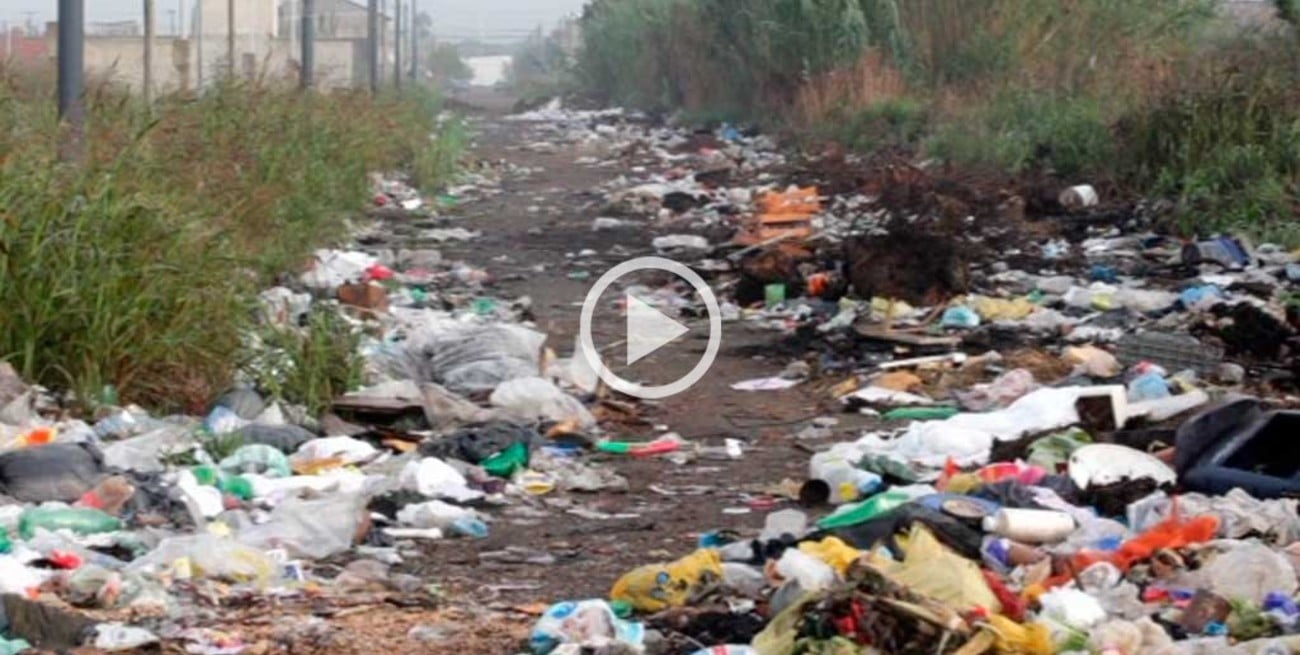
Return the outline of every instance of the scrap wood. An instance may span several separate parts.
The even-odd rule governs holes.
[[[873,340],[919,347],[957,347],[961,342],[961,338],[952,336],[935,336],[910,332],[906,329],[888,329],[884,326],[878,325],[858,325],[854,328],[860,336]]]

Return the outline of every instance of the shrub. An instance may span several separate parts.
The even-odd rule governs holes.
[[[123,400],[170,409],[196,409],[229,382],[236,366],[240,335],[251,325],[254,292],[279,274],[299,267],[313,247],[345,237],[346,216],[361,209],[368,196],[368,172],[412,168],[431,186],[447,173],[459,147],[454,126],[437,127],[436,106],[418,95],[370,97],[360,92],[302,95],[292,89],[232,83],[215,87],[196,97],[170,96],[147,113],[131,96],[109,86],[89,90],[85,162],[64,164],[58,158],[60,137],[48,75],[0,70],[0,272],[0,359],[9,360],[27,378],[89,400],[106,384],[116,385]]]

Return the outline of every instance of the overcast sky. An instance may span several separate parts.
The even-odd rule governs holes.
[[[493,40],[525,33],[539,25],[552,25],[561,17],[579,11],[586,0],[419,0],[420,9],[433,15],[440,36],[464,37],[482,34]],[[24,24],[30,18],[39,28],[45,21],[53,20],[57,9],[57,0],[0,0],[0,21],[7,21],[11,24]],[[88,21],[109,21],[139,19],[143,0],[85,0]],[[182,2],[186,3],[185,14],[190,15],[194,0],[156,0],[159,30],[166,30]],[[265,0],[272,3],[280,0]]]

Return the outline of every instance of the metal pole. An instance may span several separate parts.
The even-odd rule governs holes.
[[[419,37],[418,0],[411,0],[410,17],[411,46],[409,56],[411,60],[410,76],[414,83],[418,83],[419,55]]]
[[[227,0],[227,21],[228,25],[227,44],[227,52],[229,64],[228,76],[232,79],[236,76],[236,13],[235,4],[236,0]]]
[[[227,78],[234,79],[235,75],[235,0],[226,0],[226,57],[230,62],[230,69],[226,71]]]
[[[204,31],[205,29],[203,20],[204,12],[203,0],[199,0],[196,7],[195,30],[197,75],[196,76],[197,89],[201,91],[204,85]]]
[[[394,60],[393,75],[395,88],[400,90],[402,86],[402,79],[404,72],[402,64],[402,50],[403,4],[402,0],[397,0],[395,11],[395,20],[393,40],[394,46]]]
[[[85,108],[83,102],[84,80],[84,0],[58,0],[58,33],[57,37],[58,71],[58,106],[60,118],[67,123],[69,129],[66,154],[79,158],[82,148],[82,138],[84,131]]]
[[[369,60],[369,82],[371,93],[378,94],[380,77],[379,68],[379,34],[379,13],[378,0],[368,0],[368,41],[367,45]]]
[[[310,89],[313,85],[315,54],[314,48],[315,34],[315,0],[302,0],[301,31],[301,59],[300,84],[303,89]]]
[[[155,32],[155,0],[144,0],[144,59],[143,64],[144,68],[143,95],[146,107],[151,107],[153,100],[154,73],[153,69]]]

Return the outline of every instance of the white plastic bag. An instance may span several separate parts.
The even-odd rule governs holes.
[[[506,381],[497,386],[489,399],[492,405],[501,409],[505,415],[515,419],[530,422],[540,419],[560,422],[569,421],[576,421],[581,428],[590,428],[596,424],[596,420],[582,403],[559,388],[548,380],[538,377],[526,377]]]
[[[322,559],[351,548],[363,520],[367,518],[366,511],[367,495],[359,493],[337,493],[326,497],[313,500],[289,499],[274,509],[268,522],[241,530],[237,536],[238,542],[265,550],[284,548],[295,556],[313,559]]]

